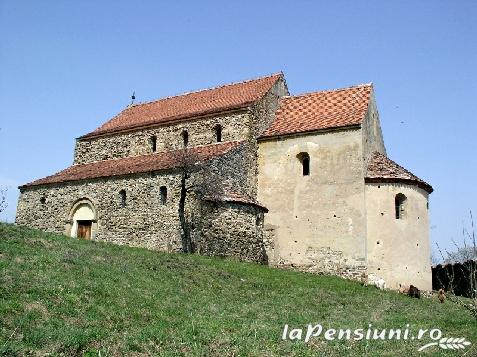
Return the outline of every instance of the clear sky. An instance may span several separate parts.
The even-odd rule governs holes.
[[[42,1],[0,0],[0,182],[0,186],[8,186],[9,208],[0,216],[1,220],[14,221],[18,192],[16,186],[53,173],[71,165],[75,138],[92,130],[127,106],[135,89],[138,102],[225,83],[283,71],[292,94],[336,88],[370,82],[374,84],[388,156],[431,184],[435,188],[430,204],[432,240],[450,248],[450,238],[461,239],[463,227],[470,228],[469,210],[477,217],[477,109],[477,1],[242,1]]]

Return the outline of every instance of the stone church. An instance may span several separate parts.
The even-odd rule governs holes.
[[[95,130],[76,139],[73,165],[57,173],[21,186],[15,223],[74,237],[167,251],[181,251],[183,230],[178,212],[184,168],[191,168],[184,211],[194,250],[199,254],[230,257],[320,273],[329,273],[351,278],[372,274],[385,280],[388,287],[397,288],[400,283],[415,285],[422,289],[431,289],[428,200],[432,187],[387,157],[372,84],[290,96],[283,74],[278,74],[131,105]]]

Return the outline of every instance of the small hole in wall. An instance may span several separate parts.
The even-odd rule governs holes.
[[[381,212],[381,215],[384,216],[384,214],[385,213]]]
[[[377,241],[377,244],[380,244],[380,241]]]
[[[408,268],[406,265],[405,269],[407,270]]]
[[[44,196],[43,195],[40,199],[40,203],[43,204],[47,203],[46,202],[46,197]]]
[[[382,268],[377,268],[378,271],[382,270],[380,269]]]
[[[419,245],[417,242],[416,246],[418,247]]]
[[[295,241],[293,242],[297,243],[297,241]]]
[[[333,215],[333,217],[336,217],[336,215]]]
[[[417,218],[418,219],[420,219],[419,215]]]
[[[378,185],[378,189],[379,188],[382,186]]]
[[[298,218],[296,215],[295,218]]]

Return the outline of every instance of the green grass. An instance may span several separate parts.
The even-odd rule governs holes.
[[[145,356],[153,355],[176,356],[184,355],[213,356],[385,356],[418,355],[417,348],[431,341],[325,341],[322,336],[309,342],[280,340],[284,325],[303,328],[309,323],[321,323],[324,328],[366,328],[370,322],[376,328],[402,328],[409,322],[412,331],[422,328],[440,328],[446,337],[465,337],[474,344],[456,353],[432,347],[421,355],[437,356],[462,355],[477,356],[477,324],[467,311],[452,303],[441,304],[435,299],[412,299],[394,292],[382,291],[338,278],[281,270],[253,264],[193,255],[169,254],[102,243],[81,241],[12,225],[0,224],[0,355],[63,355],[110,356],[122,355]]]

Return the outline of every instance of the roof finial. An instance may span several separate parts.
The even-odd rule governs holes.
[[[132,100],[131,105],[135,104],[134,103],[135,98],[136,99],[135,95],[135,91],[133,91],[133,93],[131,97]]]

